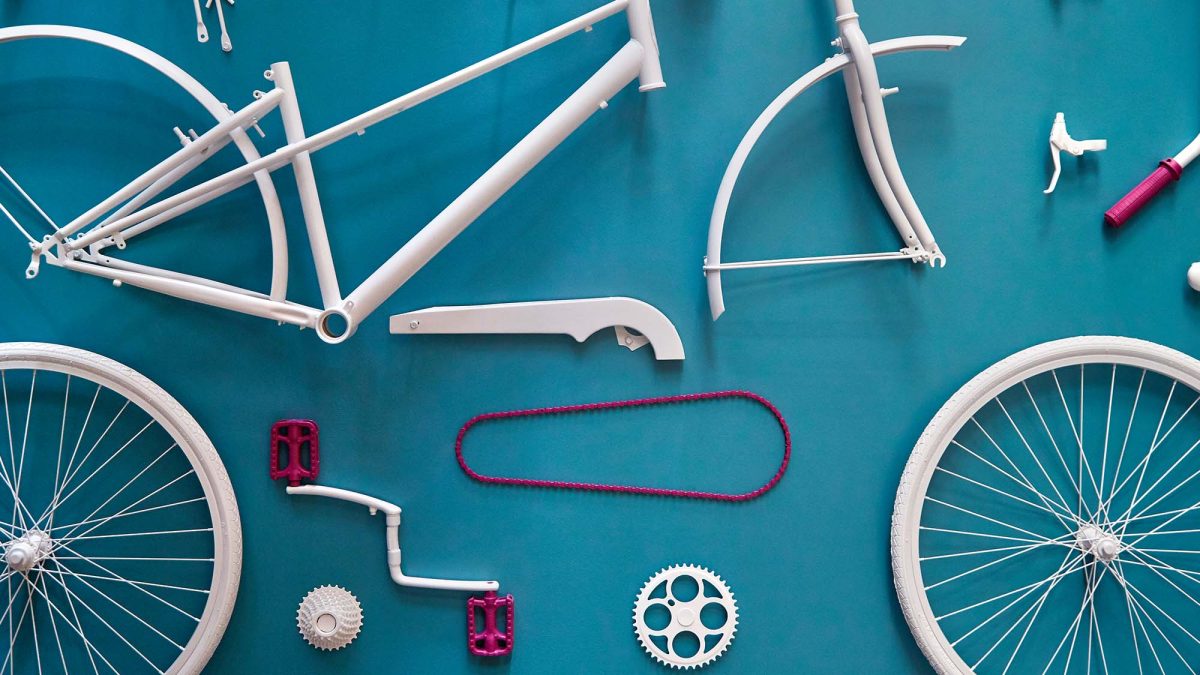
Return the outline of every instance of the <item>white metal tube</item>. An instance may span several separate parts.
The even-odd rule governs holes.
[[[324,217],[311,159],[310,152],[301,152],[292,157],[292,165],[324,307],[328,309],[340,304],[342,299],[333,260]],[[302,142],[306,137],[290,66],[286,61],[272,64],[272,76],[278,88],[283,90],[284,96],[279,106],[287,142],[293,144]]]
[[[178,298],[303,327],[314,328],[321,311],[293,303],[268,300],[246,294],[232,292],[192,282],[107,267],[101,265],[71,260],[56,263],[67,269],[100,277]]]
[[[644,50],[638,42],[631,40],[562,104],[478,179],[346,298],[345,308],[356,324],[372,312],[516,183],[614,95],[633,80],[639,71]]]
[[[847,68],[842,71],[855,135],[867,173],[885,209],[900,235],[905,245],[909,247],[918,247],[922,246],[888,182],[872,140],[870,128],[862,95],[862,90],[857,72],[854,68]]]
[[[472,581],[428,578],[405,575],[400,567],[402,559],[399,538],[399,528],[401,521],[401,510],[399,506],[364,494],[342,489],[316,485],[302,485],[285,488],[288,494],[297,495],[320,496],[347,501],[365,506],[374,514],[379,511],[385,514],[387,561],[391,578],[397,584],[408,587],[467,592],[480,592],[495,591],[499,589],[499,583],[495,581]]]
[[[64,227],[59,236],[69,236],[152,185],[156,181],[194,157],[215,146],[223,137],[252,124],[259,118],[278,106],[284,92],[273,90],[239,111],[223,119],[193,142],[182,148],[105,200],[93,207]],[[83,247],[116,233],[123,227],[133,224],[128,217],[90,231],[73,245]]]
[[[290,163],[296,155],[319,150],[496,69],[623,11],[628,6],[628,0],[616,0],[578,18],[375,108],[297,143],[284,146],[269,154],[147,207],[141,211],[108,225],[103,233],[89,232],[89,244],[135,222],[149,219],[188,202],[205,203],[196,199],[215,189],[230,185],[239,186],[248,183],[256,172],[270,172]],[[85,220],[83,215],[76,221],[82,221],[76,229],[94,220],[121,201],[114,196],[108,200],[116,202]],[[277,89],[269,93],[269,98],[279,95]],[[132,190],[122,198],[129,198],[136,190]],[[200,137],[210,136],[215,128]],[[4,31],[0,28],[0,42]]]
[[[921,253],[907,253],[901,252],[890,252],[859,254],[850,254],[779,259],[772,259],[755,261],[727,262],[716,265],[704,265],[704,271],[750,269],[842,263],[869,262],[908,259],[916,259]]]
[[[120,52],[148,66],[166,77],[189,94],[218,121],[226,118],[231,113],[216,97],[193,77],[165,58],[133,42],[95,30],[69,26],[43,25],[32,25],[0,28],[0,43],[30,39],[70,39],[93,44]],[[263,197],[271,239],[272,261],[271,298],[282,301],[286,292],[288,264],[286,233],[278,195],[267,171],[258,171],[253,177]],[[235,129],[230,135],[237,148],[248,163],[261,158],[258,151],[243,130]]]
[[[899,166],[891,138],[877,70],[871,48],[855,17],[845,18],[839,17],[840,31],[844,46],[850,53],[852,66],[857,72],[862,101],[864,105],[872,141],[885,176],[908,221],[924,248],[931,252],[936,252],[936,242],[907,185]]]
[[[651,11],[650,0],[630,0],[626,11],[631,37],[642,45],[644,49],[643,63],[639,75],[639,91],[644,92],[667,87],[663,77],[658,44]]]
[[[260,299],[269,300],[269,295],[209,279],[165,269],[153,267],[116,258],[106,255],[96,255],[86,262],[97,264],[117,269],[141,273],[154,276],[188,282]]]
[[[128,215],[144,205],[183,178],[201,164],[205,162],[211,154],[217,152],[218,148],[214,147],[212,152],[199,155],[190,159],[153,183],[153,184],[101,221],[99,225],[104,226]],[[132,238],[132,233],[125,231],[122,238],[126,240]]]
[[[706,262],[713,270],[706,273],[706,279],[712,319],[717,320],[725,310],[720,269],[723,241],[723,232],[731,199],[741,173],[749,156],[767,129],[788,105],[811,87],[849,65],[850,57],[846,54],[839,54],[828,59],[802,76],[774,99],[758,117],[741,140],[729,162],[720,184],[710,220]],[[908,51],[949,50],[962,45],[966,38],[955,36],[914,36],[887,40],[872,44],[870,48],[876,57]]]

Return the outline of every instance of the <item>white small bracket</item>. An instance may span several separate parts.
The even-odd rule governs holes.
[[[633,351],[650,343],[658,360],[684,360],[684,348],[675,327],[663,313],[647,303],[628,297],[599,298],[430,308],[392,316],[390,322],[390,331],[395,334],[567,334],[580,343],[598,331],[607,328],[616,328],[618,343]]]
[[[1060,112],[1056,114],[1049,139],[1051,154],[1054,166],[1054,171],[1048,188],[1044,190],[1044,194],[1051,194],[1055,189],[1061,173],[1061,152],[1065,151],[1076,157],[1081,156],[1087,151],[1098,152],[1107,149],[1107,139],[1097,139],[1080,141],[1072,138],[1067,131],[1064,113]]]

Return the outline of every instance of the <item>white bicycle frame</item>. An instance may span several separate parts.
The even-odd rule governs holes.
[[[875,57],[907,51],[928,50],[949,50],[964,43],[965,37],[935,35],[907,37],[869,43],[862,30],[852,0],[834,0],[839,36],[832,44],[843,51],[807,73],[785,90],[763,111],[739,144],[724,174],[711,217],[707,251],[703,268],[706,278],[712,316],[715,321],[725,310],[722,283],[722,271],[804,265],[899,260],[928,263],[931,267],[944,266],[945,259],[902,174],[891,139],[883,98],[899,90],[881,88]],[[730,200],[741,172],[749,155],[767,128],[784,108],[812,86],[839,71],[844,71],[844,81],[854,129],[863,161],[872,182],[903,243],[900,251],[733,262],[723,262],[721,254],[724,228]]]
[[[33,258],[25,276],[35,278],[43,259],[49,264],[184,299],[315,330],[324,341],[338,344],[353,334],[357,326],[592,115],[607,106],[607,100],[637,78],[642,92],[664,87],[649,0],[615,0],[573,20],[314,135],[306,134],[288,62],[275,63],[265,75],[275,88],[255,94],[255,101],[234,113],[191,77],[155,53],[128,41],[99,32],[64,26],[29,26],[0,29],[0,42],[43,37],[66,38],[99,44],[127,54],[160,71],[195,96],[219,121],[202,135],[177,133],[184,147],[61,228],[46,217],[56,232],[38,242],[6,212],[30,242]],[[624,11],[631,38],[597,72],[352,292],[344,296],[339,286],[310,155],[440,95]],[[129,240],[251,182],[257,183],[267,207],[273,261],[270,293],[264,294],[199,277],[121,260],[105,253],[111,246],[122,250]],[[320,309],[287,301],[287,245],[282,213],[270,173],[287,165],[293,168],[323,304]],[[654,308],[626,297],[575,301],[590,304],[568,307],[546,302],[532,332],[572,332],[573,324],[556,325],[556,311],[586,307],[629,316],[633,321],[617,320],[616,326],[634,328],[641,336],[664,335],[665,343],[655,344],[656,357],[683,359],[683,348],[671,323]],[[157,201],[152,201],[229,143],[234,143],[248,162],[243,166]],[[287,144],[260,157],[245,132],[275,109],[280,110]],[[44,211],[13,181],[19,192],[44,215]],[[632,349],[643,343],[635,338],[624,343]]]

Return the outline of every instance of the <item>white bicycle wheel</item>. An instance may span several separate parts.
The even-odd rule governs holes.
[[[197,423],[176,401],[145,377],[111,360],[78,349],[35,343],[0,343],[0,538],[4,544],[0,568],[0,644],[7,638],[8,649],[0,648],[0,671],[16,673],[200,673],[224,632],[234,605],[241,568],[240,523],[232,486],[216,451]]]
[[[898,491],[892,527],[892,558],[899,601],[918,644],[939,673],[1195,673],[1200,667],[1200,389],[1200,362],[1182,353],[1144,341],[1114,337],[1079,337],[1047,343],[1022,351],[990,367],[959,390],[934,417],[915,446]]]

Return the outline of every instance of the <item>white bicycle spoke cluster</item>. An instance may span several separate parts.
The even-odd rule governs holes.
[[[957,393],[936,416],[917,445],[898,495],[893,534],[893,558],[900,601],[918,642],[940,673],[1195,673],[1200,666],[1200,362],[1158,345],[1121,338],[1072,338],[1028,349],[988,369]]]
[[[18,343],[0,346],[0,641],[7,635],[8,649],[0,649],[0,671],[8,673],[108,672],[131,673],[198,672],[210,656],[232,609],[240,561],[240,533],[230,484],[210,444],[180,406],[144,378],[108,360],[74,349]]]

